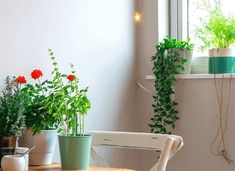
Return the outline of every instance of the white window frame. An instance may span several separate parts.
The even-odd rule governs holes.
[[[170,30],[169,32],[171,34],[169,35],[171,38],[175,38],[179,40],[187,40],[189,36],[189,29],[188,31],[189,26],[188,13],[189,15],[188,6],[188,0],[170,0],[169,5],[170,3],[170,23],[169,21],[170,27],[169,26]]]

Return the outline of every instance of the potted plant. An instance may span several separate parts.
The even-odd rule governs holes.
[[[219,74],[220,73],[234,73],[235,71],[235,49],[230,47],[235,43],[235,18],[232,16],[226,17],[222,12],[219,6],[214,9],[209,9],[209,16],[208,21],[204,19],[202,23],[202,27],[198,27],[196,30],[196,36],[201,40],[203,44],[201,47],[202,50],[209,49],[209,73]]]
[[[149,125],[152,133],[172,133],[168,130],[171,128],[175,128],[175,122],[179,119],[178,112],[176,108],[177,103],[174,98],[175,92],[173,86],[176,80],[176,74],[182,73],[184,71],[185,63],[187,60],[183,54],[188,50],[187,54],[191,53],[193,46],[189,41],[190,40],[184,41],[180,41],[175,39],[171,39],[167,37],[156,46],[157,53],[152,57],[153,67],[153,73],[155,76],[155,85],[156,91],[154,97],[154,103],[152,104],[154,111],[155,115],[151,118],[151,122]]]
[[[36,146],[36,148],[31,151],[29,157],[29,165],[45,165],[52,164],[54,150],[57,136],[56,131],[56,123],[57,121],[53,115],[50,115],[44,107],[45,102],[47,94],[47,80],[41,83],[40,79],[43,75],[41,70],[36,69],[31,72],[31,77],[38,82],[34,84],[28,84],[24,86],[21,90],[22,94],[24,94],[25,108],[24,114],[25,116],[25,121],[27,129],[23,135],[20,139],[19,143],[21,146],[30,147]]]
[[[183,66],[182,70],[179,70],[179,74],[191,74],[192,57],[192,52],[194,45],[190,43],[190,39],[185,40],[187,41],[182,41],[174,39],[171,39],[172,44],[173,48],[175,46],[176,53],[178,54],[180,58],[184,60],[183,63],[184,63]],[[167,39],[166,40],[167,42]]]
[[[79,80],[74,69],[72,64],[71,67],[71,74],[67,75],[63,74],[59,71],[57,63],[54,56],[53,52],[49,49],[49,53],[54,67],[53,74],[54,76],[52,80],[48,82],[49,86],[49,93],[46,99],[45,107],[49,113],[54,115],[60,121],[58,130],[58,134],[61,160],[62,165],[62,169],[67,170],[87,170],[89,166],[90,153],[91,145],[91,135],[85,134],[85,117],[87,113],[90,108],[90,102],[88,99],[86,94],[89,88],[79,89],[78,84]]]
[[[16,79],[11,80],[9,76],[6,79],[6,87],[2,92],[2,96],[0,96],[0,149],[0,161],[4,155],[13,154],[14,154],[16,145],[16,140],[22,133],[25,128],[25,117],[23,113],[25,109],[24,103],[20,89],[21,84],[26,84],[26,79],[22,76],[20,76]]]

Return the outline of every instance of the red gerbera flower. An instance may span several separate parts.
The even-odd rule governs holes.
[[[67,78],[69,81],[73,81],[76,77],[77,76],[71,74],[67,76]]]
[[[18,76],[15,81],[16,82],[22,84],[28,83],[27,82],[27,81],[24,76]]]
[[[31,73],[31,77],[36,80],[37,79],[41,77],[42,77],[43,74],[41,70],[37,69],[33,70]]]

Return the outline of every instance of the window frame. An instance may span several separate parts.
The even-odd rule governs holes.
[[[170,33],[169,37],[171,38],[175,38],[179,40],[187,40],[189,36],[189,0],[169,0],[170,17],[169,28],[170,29],[169,32]]]

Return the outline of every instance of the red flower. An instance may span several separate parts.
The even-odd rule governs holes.
[[[16,82],[22,84],[28,83],[27,82],[27,81],[24,76],[18,76],[15,81]]]
[[[43,75],[41,70],[37,69],[33,70],[31,73],[31,77],[36,80],[37,79],[41,77]]]
[[[71,74],[67,76],[67,78],[69,81],[73,81],[76,77],[77,76]]]

